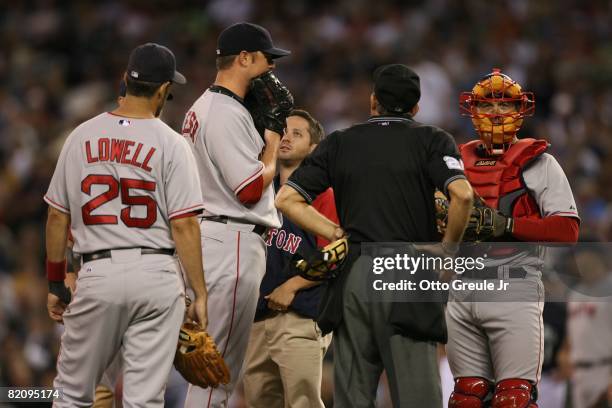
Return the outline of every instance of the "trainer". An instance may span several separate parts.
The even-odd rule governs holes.
[[[350,242],[349,266],[359,252],[362,242],[428,242],[437,241],[433,191],[437,188],[451,198],[449,226],[444,235],[442,247],[451,255],[464,232],[472,202],[472,190],[464,176],[458,150],[452,136],[440,128],[418,123],[412,118],[418,111],[420,84],[418,75],[409,68],[400,64],[381,66],[374,72],[374,90],[370,97],[370,120],[330,134],[297,169],[278,193],[275,204],[292,221],[309,232],[333,240],[347,234]],[[380,375],[386,369],[394,407],[442,407],[442,398],[434,340],[440,340],[438,333],[445,331],[444,322],[440,304],[415,304],[397,311],[408,303],[366,302],[368,269],[358,266],[366,259],[360,258],[340,274],[339,278],[332,281],[322,301],[318,322],[324,332],[333,331],[334,378],[335,382],[334,401],[335,407],[373,407]],[[317,212],[310,204],[317,195],[330,187],[334,188],[340,227]],[[398,315],[415,326],[431,328],[424,333],[398,332],[390,322],[391,318]],[[440,309],[432,315],[430,306]]]

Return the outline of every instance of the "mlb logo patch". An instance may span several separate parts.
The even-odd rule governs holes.
[[[125,119],[121,119],[120,121],[119,119],[119,124],[122,126],[126,126],[124,127],[130,126],[131,122],[129,120]]]
[[[458,159],[454,157],[450,156],[443,156],[443,159],[446,165],[449,169],[464,170],[464,165],[461,159]]]

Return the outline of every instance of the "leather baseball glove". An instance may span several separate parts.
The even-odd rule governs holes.
[[[247,109],[251,115],[256,129],[259,134],[265,142],[264,133],[265,133],[266,125],[264,118],[259,108],[258,102],[256,98],[252,92],[248,92],[244,99],[244,104]]]
[[[321,249],[317,249],[306,255],[300,254],[296,254],[295,265],[299,275],[308,280],[315,281],[319,281],[331,279],[337,276],[346,260],[348,252],[348,242],[346,238],[342,238],[329,244]]]
[[[251,80],[250,89],[245,99],[245,103],[253,118],[257,129],[261,134],[263,129],[268,129],[277,133],[282,136],[286,127],[286,119],[293,108],[294,104],[294,100],[292,95],[288,89],[283,85],[271,71],[269,71]]]
[[[230,373],[228,368],[219,352],[213,339],[196,323],[187,322],[182,325],[179,335],[179,339],[174,361],[175,367],[188,382],[203,388],[210,386],[214,388],[221,384],[228,384],[230,380]]]
[[[480,196],[475,195],[474,199],[474,203],[463,238],[463,242],[479,242],[492,240],[512,231],[512,218],[504,216],[501,212],[488,206]],[[447,223],[448,218],[449,200],[443,195],[437,192],[435,198],[436,219],[438,231],[443,234]]]

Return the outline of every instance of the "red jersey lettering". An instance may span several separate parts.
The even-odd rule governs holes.
[[[131,164],[131,161],[127,159],[127,157],[130,153],[130,148],[135,144],[134,142],[130,140],[126,140],[124,144],[121,161],[122,164]]]
[[[88,163],[94,163],[99,161],[98,157],[92,157],[91,150],[90,142],[88,140],[85,144],[86,154],[86,158]]]

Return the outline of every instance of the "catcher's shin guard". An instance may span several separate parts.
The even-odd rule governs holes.
[[[487,407],[491,397],[493,389],[493,383],[484,378],[478,377],[460,377],[455,380],[454,390],[450,397],[448,405],[449,408],[483,408]]]
[[[536,399],[537,401],[537,387],[530,381],[522,379],[506,379],[497,383],[491,406],[493,408],[537,408]]]

